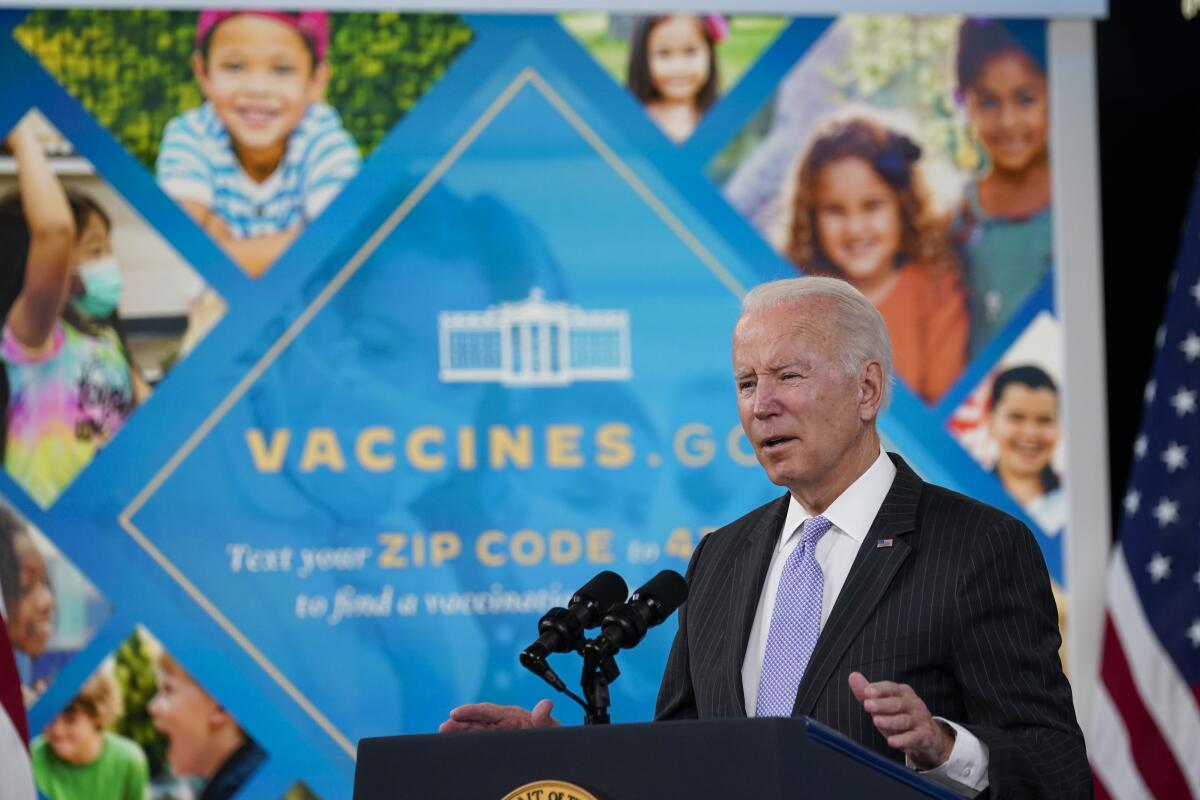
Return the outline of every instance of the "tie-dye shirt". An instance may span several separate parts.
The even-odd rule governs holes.
[[[47,353],[32,355],[5,327],[0,352],[6,366],[10,389],[7,422],[5,469],[42,507],[48,507],[91,460],[96,452],[119,430],[134,407],[134,392],[128,364],[115,330],[104,326],[96,335],[87,335],[60,319]]]

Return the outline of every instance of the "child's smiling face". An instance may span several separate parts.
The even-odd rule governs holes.
[[[980,71],[978,79],[966,90],[967,109],[972,124],[979,135],[996,169],[1008,172],[1021,172],[1046,154],[1049,129],[1049,119],[1046,77],[1023,53],[1005,52],[989,60]]]
[[[57,756],[68,763],[82,766],[93,762],[98,758],[103,747],[103,734],[99,722],[82,709],[74,706],[66,709],[53,718],[44,731],[46,740]]]
[[[1024,477],[1035,477],[1049,465],[1060,436],[1056,393],[1052,389],[1044,387],[1034,388],[1013,382],[1004,389],[990,417],[990,432],[998,447],[1000,467],[1008,474]]]
[[[695,17],[678,15],[666,18],[653,27],[647,38],[647,57],[651,81],[662,100],[674,103],[694,102],[708,79],[711,69],[709,49],[699,22]]]
[[[327,79],[327,69],[324,64],[314,65],[313,56],[302,35],[291,24],[269,17],[244,12],[219,23],[212,31],[206,55],[197,54],[194,69],[202,90],[228,131],[239,159],[253,173],[256,167],[265,167],[268,176],[282,157],[288,138],[303,117],[309,103],[321,98]]]
[[[40,656],[46,649],[53,632],[55,605],[55,600],[45,562],[29,534],[24,531],[13,538],[13,547],[19,567],[18,599],[14,606],[9,609],[8,628],[13,648],[34,657]]]
[[[817,179],[814,205],[817,237],[822,250],[851,283],[857,284],[877,279],[891,272],[902,243],[902,217],[899,196],[891,186],[883,180],[869,162],[857,156],[849,156],[829,163],[820,169]]]

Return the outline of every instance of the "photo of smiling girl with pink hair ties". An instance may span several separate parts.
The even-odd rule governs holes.
[[[666,136],[678,144],[690,137],[704,114],[717,100],[720,82],[715,48],[728,34],[728,22],[720,15],[663,15],[636,17],[633,22],[628,67],[628,87]]]

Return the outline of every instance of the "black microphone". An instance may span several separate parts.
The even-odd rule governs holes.
[[[599,659],[608,658],[622,649],[631,648],[641,641],[649,628],[658,625],[671,615],[687,599],[688,589],[686,581],[679,573],[669,570],[663,570],[635,592],[626,603],[607,613],[601,621],[602,631],[598,637],[585,645],[586,649]]]
[[[523,666],[546,678],[545,658],[551,653],[568,652],[575,649],[584,636],[584,630],[598,626],[605,614],[623,602],[628,592],[627,583],[613,571],[602,571],[575,593],[566,609],[559,607],[552,608],[539,620],[538,629],[540,634],[537,640],[524,650],[519,657]]]

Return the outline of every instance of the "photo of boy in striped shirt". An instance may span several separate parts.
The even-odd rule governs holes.
[[[329,19],[325,12],[224,11],[206,10],[199,15],[192,69],[207,102],[171,119],[165,128],[156,166],[158,185],[210,234],[251,278],[260,276],[359,170],[361,159],[356,143],[343,127],[338,112],[321,100],[330,75],[325,56],[329,43]]]

